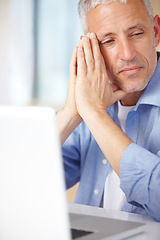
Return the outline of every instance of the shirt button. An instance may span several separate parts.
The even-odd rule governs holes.
[[[99,190],[97,189],[95,189],[94,192],[95,195],[98,195],[99,194]]]
[[[105,159],[103,159],[102,162],[105,166],[107,164],[107,160]]]

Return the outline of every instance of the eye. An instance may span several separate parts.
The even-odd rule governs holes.
[[[144,33],[143,31],[137,31],[133,33],[129,36],[132,38],[139,38],[143,37]]]
[[[115,41],[116,40],[112,38],[108,38],[110,39],[107,39],[101,42],[100,45],[103,46],[109,47],[113,45],[114,45]]]

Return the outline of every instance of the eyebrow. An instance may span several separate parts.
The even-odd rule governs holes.
[[[128,31],[135,29],[144,29],[146,27],[142,24],[137,24],[133,26],[128,29],[127,31],[130,30]]]
[[[99,40],[101,42],[102,41],[107,37],[111,35],[115,35],[114,34],[113,32],[108,32],[110,33],[107,33],[101,36]]]

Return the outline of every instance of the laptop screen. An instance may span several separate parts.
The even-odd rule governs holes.
[[[48,108],[34,107],[0,107],[0,194],[0,240],[9,240],[36,239],[40,240],[59,239],[69,240],[70,236],[67,212],[66,207],[66,200],[62,161],[61,156],[58,136],[56,128],[55,113],[52,109]]]

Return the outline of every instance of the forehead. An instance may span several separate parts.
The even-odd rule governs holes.
[[[107,34],[107,32],[114,32],[118,33],[122,30],[127,31],[127,29],[129,29],[133,26],[139,25],[143,25],[147,27],[151,25],[151,21],[148,13],[143,2],[140,0],[128,0],[126,4],[118,1],[114,1],[110,3],[106,4],[100,5],[90,10],[90,11],[87,16],[88,26],[89,32],[95,32],[99,38],[101,38],[103,34]]]

